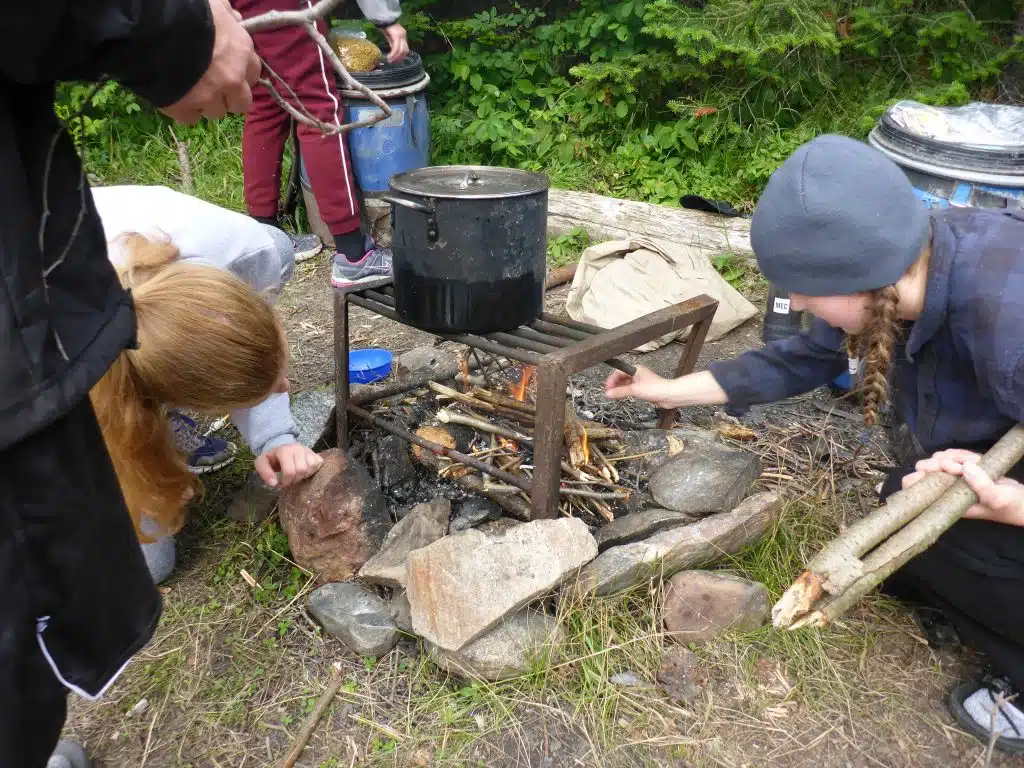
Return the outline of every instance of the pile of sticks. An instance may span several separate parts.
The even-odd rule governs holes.
[[[438,406],[433,423],[422,425],[415,436],[450,449],[455,449],[456,439],[449,427],[457,426],[471,429],[476,434],[467,456],[496,470],[496,477],[465,463],[435,453],[422,445],[413,444],[413,456],[418,462],[436,469],[440,475],[492,499],[513,516],[526,520],[530,519],[530,499],[527,490],[533,475],[532,461],[536,407],[525,398],[525,385],[519,387],[522,400],[478,385],[463,391],[432,381],[427,385],[436,397]],[[602,424],[579,419],[570,399],[565,404],[564,450],[561,465],[562,475],[560,512],[567,516],[582,512],[595,515],[607,521],[614,519],[613,505],[627,501],[634,490],[624,485],[615,464],[631,457],[621,455],[620,431]]]
[[[884,505],[848,528],[819,553],[773,608],[773,623],[777,628],[794,629],[806,626],[825,627],[840,617],[865,595],[915,556],[929,547],[977,501],[977,497],[962,478],[938,472],[926,477],[910,488],[893,494]],[[1000,478],[1024,457],[1024,426],[1016,425],[983,457],[980,465],[992,478]]]

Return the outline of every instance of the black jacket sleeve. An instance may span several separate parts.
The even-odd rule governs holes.
[[[0,0],[0,27],[3,31],[4,43],[0,48],[0,78],[27,85],[50,83],[59,80],[79,80],[96,81],[111,77],[158,107],[168,106],[183,97],[206,71],[212,56],[214,37],[213,24],[207,0]]]

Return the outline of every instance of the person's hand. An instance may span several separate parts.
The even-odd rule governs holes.
[[[323,458],[298,442],[277,447],[263,454],[255,461],[254,468],[266,485],[273,488],[285,488],[315,474],[323,464]]]
[[[631,376],[621,371],[615,370],[607,379],[605,385],[605,395],[610,399],[616,400],[632,397],[647,401],[661,408],[671,408],[676,406],[669,398],[670,394],[669,389],[671,381],[642,366],[636,366],[635,374]]]
[[[979,501],[970,507],[965,514],[965,518],[984,519],[1011,525],[1024,526],[1024,485],[1012,479],[1004,478],[994,481],[979,465],[980,455],[966,450],[952,449],[938,452],[931,457],[918,462],[914,472],[904,477],[902,483],[904,489],[911,487],[929,474],[940,472],[961,476],[969,487],[977,494]]]
[[[208,0],[214,25],[215,39],[211,60],[206,72],[185,96],[177,102],[160,110],[180,123],[193,124],[201,118],[219,119],[229,113],[245,113],[252,104],[252,88],[259,79],[262,66],[254,50],[251,37],[240,24],[241,16],[231,8],[228,0]]]
[[[381,31],[388,43],[390,51],[387,60],[391,64],[402,61],[410,52],[406,29],[401,25],[396,23],[383,28]]]

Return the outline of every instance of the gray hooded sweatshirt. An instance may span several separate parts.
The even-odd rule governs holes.
[[[179,250],[182,262],[206,265],[231,272],[268,298],[272,302],[291,275],[294,264],[294,250],[290,239],[280,230],[257,222],[251,218],[168,188],[156,186],[111,186],[93,188],[92,193],[105,231],[110,261],[120,267],[126,261],[122,235],[136,233],[154,239],[170,240]],[[231,412],[231,419],[255,455],[260,455],[279,446],[296,442],[298,431],[290,410],[288,393],[273,394],[254,408]]]

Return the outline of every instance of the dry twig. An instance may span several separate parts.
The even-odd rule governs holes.
[[[313,710],[298,732],[291,748],[281,763],[281,768],[293,768],[304,750],[315,728],[327,710],[344,681],[344,675],[343,668],[340,663],[335,662],[332,668],[332,673],[327,687],[318,699]]]

